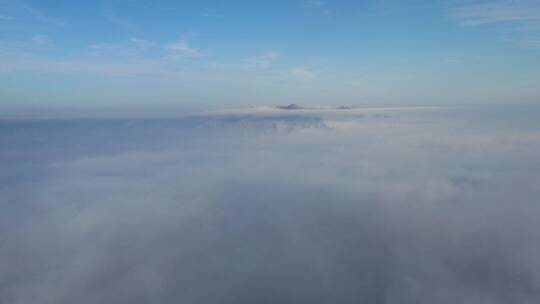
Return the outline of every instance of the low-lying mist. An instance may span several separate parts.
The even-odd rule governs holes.
[[[0,285],[0,304],[57,303],[370,303],[400,304],[437,303],[539,303],[540,295],[540,125],[501,115],[486,115],[483,109],[297,110],[250,110],[206,113],[177,119],[85,119],[5,120],[0,122]]]

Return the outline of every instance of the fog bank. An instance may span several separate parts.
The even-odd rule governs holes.
[[[370,303],[538,303],[540,299],[540,202],[540,128],[534,120],[524,120],[508,111],[486,114],[483,109],[345,110],[288,111],[251,109],[208,113],[176,119],[103,119],[7,120],[0,122],[0,165],[3,169],[0,178],[0,303]]]

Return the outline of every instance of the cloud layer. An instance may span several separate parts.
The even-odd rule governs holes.
[[[497,117],[492,113],[450,110],[302,110],[290,112],[265,109],[240,112],[220,112],[173,120],[87,120],[3,121],[0,136],[5,144],[0,153],[2,168],[0,195],[0,303],[137,303],[160,302],[203,303],[536,303],[540,298],[540,242],[538,218],[540,211],[536,198],[540,195],[540,133],[523,122],[515,123],[505,111],[500,118],[484,121],[482,117]]]

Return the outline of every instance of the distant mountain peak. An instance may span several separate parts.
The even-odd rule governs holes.
[[[315,106],[307,107],[301,106],[297,104],[288,104],[290,105],[282,106],[276,106],[277,109],[284,110],[333,110],[331,109],[338,110],[351,110],[352,108],[348,106],[336,106],[338,107],[332,106]]]
[[[296,104],[290,104],[286,106],[277,106],[278,109],[287,110],[298,110],[303,109],[305,108]]]

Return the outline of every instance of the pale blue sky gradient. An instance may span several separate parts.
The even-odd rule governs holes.
[[[157,107],[206,105],[215,107],[289,103],[367,105],[438,105],[492,103],[540,103],[540,0],[501,1],[457,0],[423,1],[378,0],[370,1],[167,1],[163,0],[43,1],[0,0],[0,107]]]

